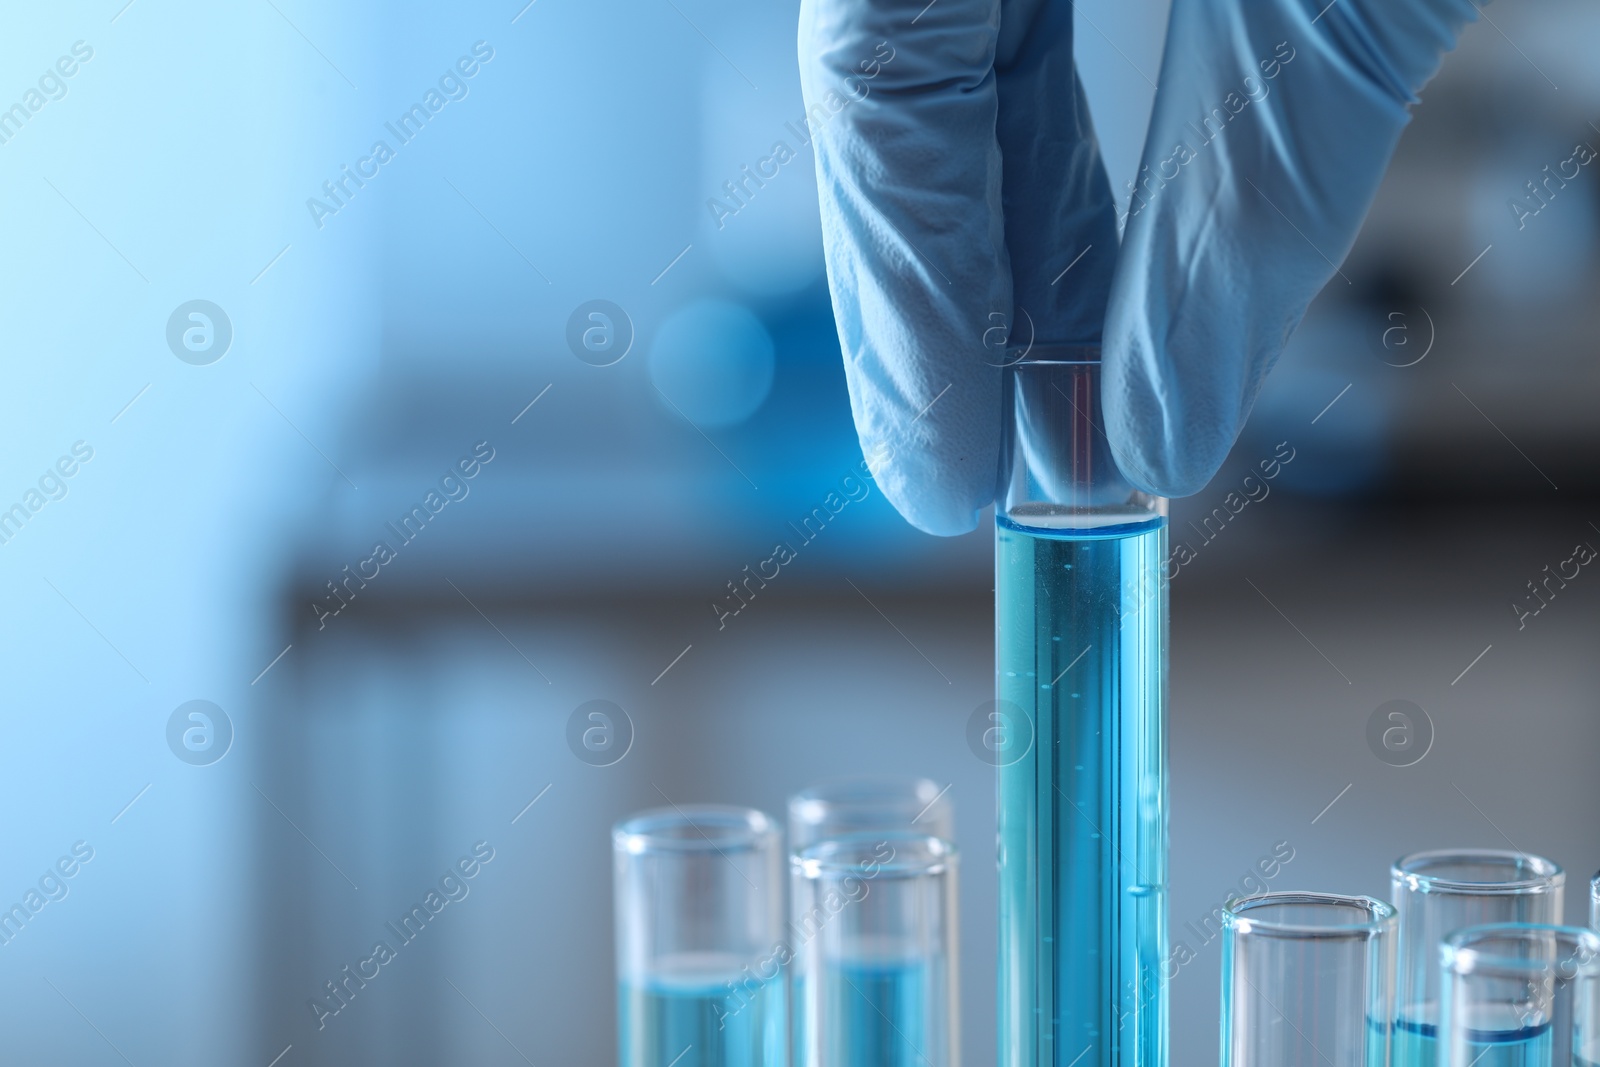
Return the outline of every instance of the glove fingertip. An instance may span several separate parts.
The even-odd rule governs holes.
[[[1221,417],[1217,404],[1208,402],[1204,389],[1187,389],[1177,368],[1129,345],[1119,353],[1107,344],[1102,400],[1107,434],[1119,469],[1135,487],[1157,496],[1176,498],[1197,494],[1210,482],[1228,455],[1239,428],[1239,420]],[[1145,368],[1159,362],[1165,369],[1154,377]]]
[[[996,440],[983,458],[973,462],[970,457],[955,458],[919,442],[901,442],[893,446],[881,439],[862,443],[867,468],[887,500],[906,521],[923,532],[946,538],[969,533],[978,526],[982,510],[993,501],[998,444]]]

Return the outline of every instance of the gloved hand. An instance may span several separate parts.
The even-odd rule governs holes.
[[[995,494],[1004,342],[1103,346],[1103,399],[1108,435],[1124,475],[1144,490],[1173,497],[1198,491],[1221,465],[1291,332],[1351,246],[1416,97],[1477,9],[1464,0],[1174,0],[1155,106],[1119,251],[1113,202],[1072,58],[1072,3],[1062,0],[802,0],[799,38],[801,78],[813,132],[829,280],[858,434],[867,455],[887,455],[876,480],[903,516],[931,534],[969,531]]]

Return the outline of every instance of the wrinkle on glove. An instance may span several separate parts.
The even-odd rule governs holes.
[[[1347,284],[1337,268],[1349,252],[1419,92],[1477,10],[1469,0],[1360,1],[1263,3],[1174,0],[1154,114],[1134,188],[1108,309],[1103,347],[1103,397],[1108,435],[1126,477],[1147,491],[1171,497],[1201,490],[1220,467],[1240,431],[1267,374],[1314,297],[1326,283]]]
[[[1099,339],[1116,239],[1112,204],[1072,64],[1071,6],[1042,0],[909,0],[803,0],[799,36],[802,87],[813,129],[828,274],[857,432],[881,489],[906,519],[927,532],[949,535],[971,530],[995,494],[1000,441],[1001,375],[1008,345],[1089,342]],[[1095,247],[1058,286],[1051,283],[1076,254]]]

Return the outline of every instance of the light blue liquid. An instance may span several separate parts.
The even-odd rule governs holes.
[[[1552,1061],[1551,1037],[1549,1025],[1534,1028],[1500,1031],[1471,1031],[1458,1058],[1474,1067],[1549,1067]]]
[[[943,991],[929,988],[943,970],[924,961],[905,962],[832,962],[824,965],[816,981],[806,983],[806,991],[816,999],[803,1005],[801,1018],[806,1021],[802,1055],[799,1064],[808,1067],[920,1067],[948,1062],[949,1050],[944,1048],[943,1020],[928,1019],[927,1006],[949,1002]]]
[[[656,976],[639,983],[622,982],[619,988],[619,1056],[621,1067],[771,1067],[784,1067],[785,1009],[781,978],[765,982],[743,981],[743,974],[710,975],[701,969],[685,973]]]
[[[1165,747],[1166,584],[1161,575],[1167,549],[1164,518],[1100,529],[1095,536],[1019,528],[1001,517],[997,525],[997,666],[1000,709],[1019,708],[1033,728],[1028,754],[999,769],[1000,881],[1000,1066],[1019,1067],[1166,1067],[1166,770]]]
[[[1463,1044],[1456,1057],[1460,1062],[1477,1067],[1549,1067],[1552,1061],[1551,1031],[1548,1024],[1532,1027],[1512,1027],[1466,1031]],[[1435,1024],[1414,1022],[1403,1018],[1396,1024],[1392,1058],[1392,1067],[1438,1067],[1440,1062],[1439,1047]]]
[[[1436,1024],[1432,1022],[1424,1022],[1411,1018],[1401,1017],[1395,1024],[1391,1059],[1393,1067],[1436,1067],[1438,1057],[1437,1053]]]

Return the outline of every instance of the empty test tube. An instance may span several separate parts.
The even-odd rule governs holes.
[[[1392,867],[1392,894],[1399,921],[1398,1017],[1394,1045],[1394,1067],[1434,1067],[1437,1062],[1437,1025],[1439,986],[1438,950],[1445,937],[1468,926],[1502,922],[1555,924],[1561,918],[1565,873],[1548,859],[1514,851],[1480,849],[1423,851],[1403,857]]]
[[[1222,1067],[1386,1067],[1392,1018],[1396,924],[1394,907],[1373,898],[1280,891],[1231,901],[1224,914],[1222,1050]]]

